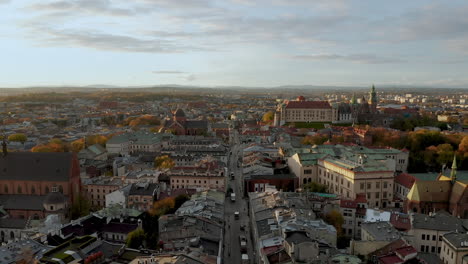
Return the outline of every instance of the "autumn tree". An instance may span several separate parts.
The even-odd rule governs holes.
[[[70,145],[71,150],[74,152],[78,152],[82,150],[83,148],[84,150],[85,142],[84,144],[84,139],[80,139],[73,141]]]
[[[336,210],[332,210],[332,211],[325,215],[325,221],[329,224],[334,226],[337,231],[337,235],[340,236],[341,236],[342,232],[342,226],[344,222],[344,219],[340,212]]]
[[[463,153],[464,153],[468,152],[468,136],[464,136],[460,143],[458,147],[458,150]]]
[[[8,137],[8,141],[19,142],[23,143],[24,144],[27,140],[27,136],[25,134],[19,133],[15,133],[17,134],[13,134],[9,136]]]
[[[150,214],[160,216],[166,214],[172,210],[174,207],[175,209],[175,200],[173,197],[170,197],[154,202],[153,207],[150,211]]]
[[[156,157],[154,163],[155,168],[160,169],[170,169],[174,167],[175,166],[175,162],[167,155],[163,155],[163,156]]]
[[[274,113],[273,111],[269,111],[265,113],[262,118],[262,121],[266,123],[271,123],[274,119]]]
[[[146,236],[144,230],[140,228],[138,228],[128,234],[126,242],[126,246],[130,248],[136,249],[140,248],[141,245],[142,247]]]
[[[302,144],[307,145],[321,145],[327,141],[328,141],[329,138],[325,135],[316,134],[316,135],[311,136],[307,136],[303,138],[302,143]]]

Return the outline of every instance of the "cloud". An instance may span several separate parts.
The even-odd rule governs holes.
[[[347,61],[355,63],[368,64],[378,64],[397,63],[401,63],[405,60],[382,57],[372,54],[353,54],[349,55],[331,54],[318,54],[316,55],[297,55],[293,57],[294,59],[311,60],[322,60]]]
[[[146,38],[136,37],[119,34],[113,34],[97,31],[83,30],[55,29],[39,26],[32,26],[32,32],[42,32],[42,34],[38,36],[30,36],[39,41],[41,46],[62,46],[71,47],[76,46],[99,50],[108,51],[134,52],[153,53],[181,53],[193,50],[199,50],[198,48],[194,47],[180,45],[168,40],[153,38]]]
[[[136,11],[132,9],[122,8],[114,6],[110,0],[82,0],[68,1],[62,0],[60,1],[55,1],[44,3],[39,3],[28,6],[27,9],[36,11],[47,12],[78,12],[78,14],[85,12],[97,14],[109,15],[114,16],[130,16],[136,14]]]
[[[196,76],[193,74],[190,75],[186,77],[186,81],[190,81],[189,82],[196,80]]]
[[[157,74],[185,74],[186,72],[181,71],[165,70],[160,70],[156,71],[152,71],[152,73]]]

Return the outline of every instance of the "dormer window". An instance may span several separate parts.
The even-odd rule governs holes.
[[[53,186],[52,188],[52,192],[58,192],[58,190],[57,186]]]

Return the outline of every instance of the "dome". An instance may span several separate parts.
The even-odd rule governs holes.
[[[50,205],[61,205],[66,203],[66,199],[64,195],[62,193],[58,192],[49,192],[51,193],[47,194],[44,200],[43,204],[45,208],[49,208]]]
[[[185,114],[183,110],[179,108],[175,111],[175,114],[174,112],[175,117],[185,117]]]

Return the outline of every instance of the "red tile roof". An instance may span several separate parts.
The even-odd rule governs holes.
[[[410,246],[406,246],[408,247],[403,247],[396,250],[395,253],[400,257],[404,259],[408,256],[413,254],[417,254],[417,250],[414,247]]]
[[[411,188],[416,180],[417,179],[413,176],[409,174],[405,173],[401,173],[395,177],[395,183],[398,184],[399,184],[409,189],[411,189]]]
[[[401,264],[405,262],[402,259],[395,255],[388,255],[390,256],[385,256],[381,257],[378,259],[380,264]]]
[[[350,200],[341,200],[340,203],[340,207],[345,208],[351,208],[356,209],[357,205],[358,204],[354,201]]]
[[[411,223],[408,215],[399,213],[397,212],[393,212],[390,217],[390,222],[396,229],[404,231],[411,229]]]
[[[290,109],[293,108],[300,109],[305,108],[318,109],[331,109],[331,105],[326,101],[289,101],[286,106],[286,108]]]

